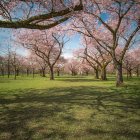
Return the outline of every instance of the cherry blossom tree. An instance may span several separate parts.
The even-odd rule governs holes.
[[[123,64],[124,62],[123,67],[127,72],[127,80],[129,76],[131,78],[132,76],[132,72],[135,68],[135,58],[133,54],[133,52],[127,52],[125,56],[124,57]]]
[[[81,47],[83,48],[80,48],[74,52],[75,56],[79,59],[81,60],[79,61],[86,61],[87,62],[87,66],[88,64],[93,70],[94,68],[95,76],[94,78],[96,79],[99,79],[99,67],[97,63],[90,58],[92,57],[87,57],[87,55],[85,53],[85,48]]]
[[[51,30],[47,31],[35,31],[31,32],[27,31],[22,32],[20,36],[18,37],[17,38],[18,42],[22,43],[23,46],[31,51],[31,53],[37,55],[39,57],[48,65],[50,73],[50,80],[54,80],[54,67],[58,60],[61,58],[62,50],[65,44],[68,40],[66,39],[65,38],[65,35],[59,35],[59,34],[54,32],[54,30]],[[65,40],[64,42],[64,38]]]
[[[85,40],[84,38],[86,47],[84,53],[85,54],[87,58],[89,58],[93,61],[100,67],[101,73],[101,80],[107,80],[106,73],[106,68],[111,61],[112,61],[110,57],[110,54],[105,50],[101,47],[97,43],[90,40],[88,41],[86,38]]]
[[[32,77],[34,78],[35,77],[35,73],[38,66],[38,62],[37,64],[36,59],[34,56],[30,55],[27,57],[28,66],[30,66],[27,68],[30,68],[32,73]]]
[[[5,70],[5,65],[6,61],[4,57],[0,56],[0,67],[1,75],[4,76]]]
[[[139,47],[135,49],[133,54],[135,58],[135,70],[137,77],[139,77],[140,67],[140,45]]]
[[[106,73],[106,68],[107,66],[112,60],[109,53],[97,44],[96,41],[93,40],[89,38],[83,37],[83,43],[82,43],[85,47],[83,49],[83,53],[80,48],[80,51],[79,49],[80,54],[78,54],[80,58],[81,56],[82,58],[87,60],[87,62],[95,69],[96,74],[97,73],[99,72],[96,72],[97,70],[97,65],[100,68],[101,72],[101,80],[107,80]],[[94,76],[97,77],[98,79],[98,76]],[[82,52],[82,54],[80,53]]]
[[[80,65],[80,70],[79,70],[82,75],[84,75],[88,76],[91,71],[92,71],[91,67],[84,58],[83,60],[82,58]]]
[[[72,22],[68,24],[65,30],[68,30],[68,28],[71,28],[71,32],[72,31],[78,32],[94,40],[98,43],[100,47],[104,48],[110,55],[112,58],[116,71],[116,86],[121,86],[123,82],[122,69],[122,65],[124,57],[126,52],[129,48],[134,42],[135,37],[138,33],[140,28],[139,9],[139,5],[137,1],[133,0],[117,1],[119,0],[108,0],[110,1],[104,0],[101,1],[97,0],[92,1],[88,0],[90,1],[85,2],[84,11],[79,14]],[[122,51],[120,55],[120,57],[116,57],[116,51],[118,47],[119,47],[122,46]],[[106,19],[103,18],[106,16]]]
[[[66,61],[68,61],[65,67],[66,67],[65,70],[67,71],[73,76],[77,75],[79,71],[80,65],[79,61],[78,60],[73,58],[70,58]]]
[[[115,74],[115,70],[113,62],[109,63],[106,69],[107,73],[113,75]]]
[[[8,79],[10,76],[10,70],[11,64],[10,66],[11,53],[10,48],[8,47],[7,60],[7,69]]]
[[[11,50],[9,46],[4,47],[6,46],[3,44],[1,45],[0,46],[0,51],[1,49],[0,54],[2,57],[3,58],[5,59],[5,71],[8,76],[9,79],[10,76],[10,70],[11,66],[10,62],[11,56],[10,58],[11,53]],[[6,42],[7,42],[7,41],[6,40]]]
[[[40,74],[42,77],[46,77],[46,72],[45,74],[46,70],[46,69],[48,66],[44,59],[41,59],[39,56],[38,58],[37,56],[36,61],[39,66]]]
[[[57,76],[60,76],[60,72],[65,70],[64,69],[64,68],[67,61],[64,57],[61,56],[57,62],[56,63],[55,67],[54,68],[57,74]]]
[[[32,71],[31,68],[29,55],[25,57],[23,67],[24,65],[24,70],[27,76],[29,76],[29,75],[31,72]]]
[[[13,52],[12,50],[11,53],[10,62],[13,68],[14,72],[14,78],[16,81],[16,78],[19,74],[20,69],[22,65],[23,59],[24,59],[23,56],[22,56],[18,54],[17,55],[16,48]]]
[[[27,68],[28,72],[31,66],[30,59],[31,61],[31,62],[35,63],[35,68],[33,68],[37,70],[35,71],[38,71],[40,74],[40,76],[45,77],[46,77],[46,70],[48,67],[48,66],[45,60],[36,55],[34,52],[30,52],[30,53],[27,58],[26,60],[27,66]]]

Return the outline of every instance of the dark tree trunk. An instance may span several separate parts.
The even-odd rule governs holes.
[[[99,74],[98,69],[94,69],[95,71],[95,77],[93,78],[98,79],[99,79]]]
[[[46,77],[45,74],[45,69],[42,69],[42,77]]]
[[[122,86],[123,82],[123,78],[122,69],[122,63],[118,63],[115,65],[116,71],[116,85],[117,87]]]
[[[86,73],[86,76],[88,76],[88,70]]]
[[[4,76],[4,69],[2,67],[1,72],[2,76]]]
[[[72,76],[74,76],[74,72],[72,70]]]
[[[53,67],[50,67],[50,80],[54,80],[54,76]]]
[[[127,69],[127,81],[128,79],[128,78],[132,78],[132,70],[131,69]]]
[[[136,72],[137,77],[139,77],[139,67],[137,67]]]
[[[27,69],[26,74],[27,72],[27,76],[29,76],[29,69]]]
[[[132,70],[129,70],[128,73],[129,77],[132,78]]]
[[[9,59],[8,62],[8,79],[10,76],[10,70]]]
[[[16,73],[16,75],[19,76],[19,70],[17,68]]]
[[[78,75],[77,74],[77,72],[74,72],[74,76]]]
[[[127,81],[128,79],[128,69],[127,71]]]
[[[17,71],[15,66],[14,73],[14,78],[16,81]]]
[[[32,75],[34,79],[34,67],[32,70]]]
[[[60,76],[60,72],[61,71],[57,70],[57,76]]]
[[[40,68],[39,73],[40,71],[40,76],[42,76],[42,70]]]
[[[106,67],[102,67],[104,68],[101,68],[101,80],[107,80],[106,73]]]

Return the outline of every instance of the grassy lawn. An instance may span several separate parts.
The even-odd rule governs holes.
[[[60,77],[56,77],[56,81],[49,81],[49,77],[45,78],[35,77],[34,79],[30,77],[17,77],[17,80],[13,80],[13,76],[11,79],[0,77],[0,140],[140,140],[140,78],[135,77],[125,82],[128,86],[126,87],[115,88],[115,76],[110,76],[108,81],[104,82],[105,81],[95,80],[92,76],[86,77],[77,76],[76,78],[69,76],[62,76]]]

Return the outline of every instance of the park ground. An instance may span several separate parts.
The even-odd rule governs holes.
[[[37,76],[33,79],[32,77],[22,76],[18,76],[17,80],[13,80],[13,77],[9,78],[0,76],[0,140],[140,140],[140,78],[134,77],[128,80],[125,79],[125,83],[127,86],[116,88],[115,85],[115,76],[109,76],[108,81],[95,80],[92,75],[87,77],[83,76],[78,76],[74,77],[70,76],[64,76],[56,77],[56,81],[50,81],[48,77],[45,78]]]

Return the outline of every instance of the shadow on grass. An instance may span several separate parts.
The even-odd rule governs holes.
[[[100,81],[100,79],[80,79],[79,77],[75,79],[66,79],[68,78],[62,79],[55,79],[58,81],[73,82],[89,82]]]
[[[41,89],[12,90],[7,92],[7,96],[10,92],[11,96],[4,97],[4,94],[0,94],[0,132],[3,134],[0,137],[0,139],[7,140],[31,140],[38,139],[33,137],[38,131],[42,130],[40,133],[40,139],[45,139],[49,138],[54,140],[56,138],[63,139],[67,139],[67,137],[70,137],[70,133],[65,130],[59,130],[57,127],[51,128],[49,122],[52,118],[56,125],[58,119],[61,123],[66,122],[71,125],[79,122],[79,126],[80,124],[79,120],[74,116],[74,112],[78,111],[76,107],[81,109],[84,108],[93,111],[94,116],[101,114],[105,116],[111,116],[117,119],[117,123],[114,129],[117,127],[121,127],[123,125],[120,122],[121,119],[126,119],[125,121],[128,125],[128,127],[123,127],[123,131],[117,130],[119,131],[112,130],[106,131],[106,129],[100,129],[86,128],[85,126],[85,131],[86,135],[105,135],[107,134],[111,136],[116,135],[116,137],[120,136],[129,137],[137,139],[140,138],[140,134],[138,131],[128,130],[129,126],[132,122],[136,123],[140,122],[140,119],[132,118],[134,119],[129,120],[129,116],[130,114],[138,116],[140,115],[138,111],[140,108],[140,94],[136,96],[131,96],[131,93],[127,93],[119,92],[114,88],[109,93],[108,89],[103,88],[101,93],[96,87],[86,86],[82,86],[80,87],[59,88]],[[36,127],[29,127],[29,123],[35,120]],[[108,126],[112,125],[113,121],[104,121]],[[40,124],[41,120],[45,118],[43,124]],[[92,114],[90,119],[93,119]]]
[[[67,79],[71,78],[69,79],[74,78],[82,78],[82,79],[88,76],[78,75],[74,76],[70,75],[61,75],[59,76],[54,76],[59,79],[59,78],[63,79],[67,78]]]
[[[0,83],[10,83],[10,81],[3,81],[5,80],[2,81],[1,79]]]

